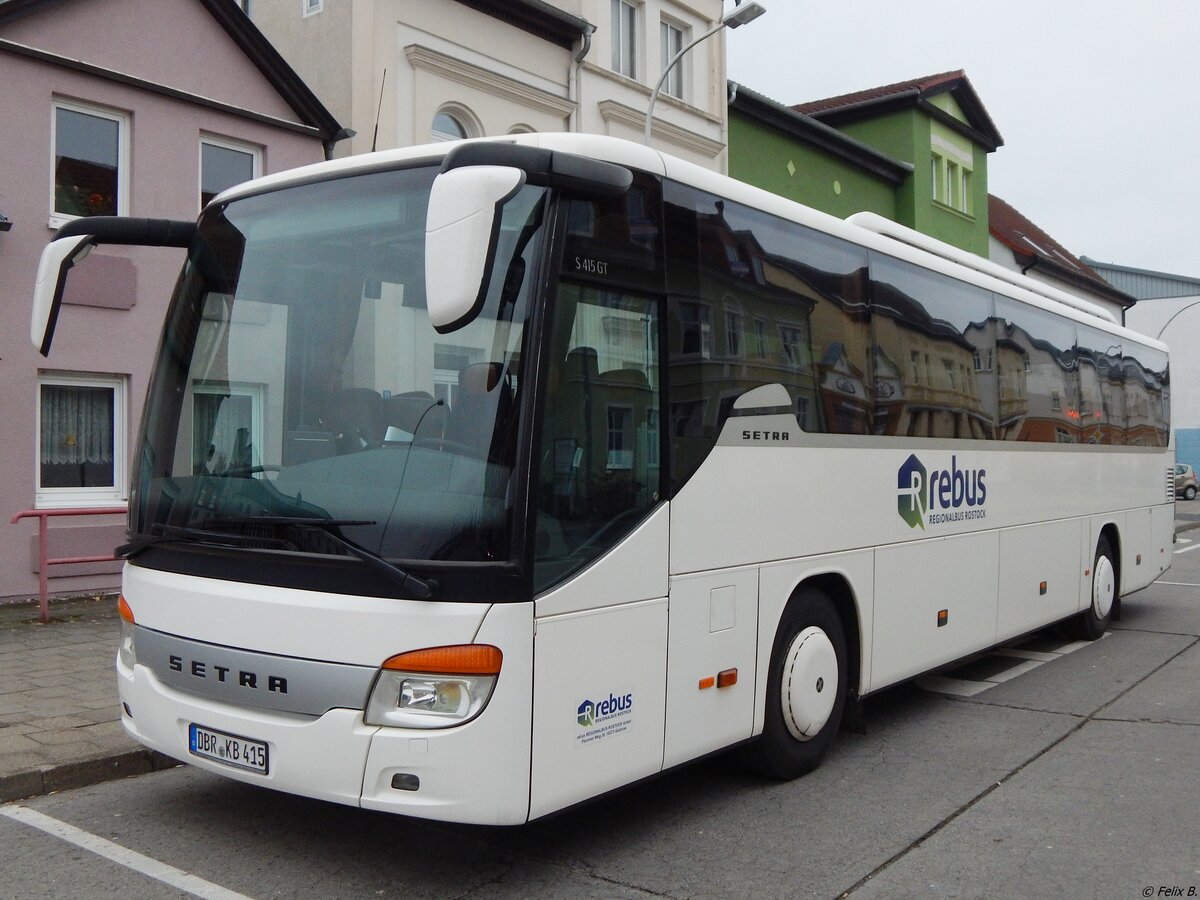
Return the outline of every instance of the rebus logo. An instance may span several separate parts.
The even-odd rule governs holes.
[[[910,527],[921,527],[924,531],[924,517],[927,510],[927,489],[928,481],[926,468],[915,455],[910,455],[898,471],[898,511],[901,517]]]
[[[956,454],[952,456],[949,467],[944,469],[928,471],[915,455],[910,455],[898,471],[898,513],[910,527],[921,527],[923,531],[926,524],[941,524],[986,518],[986,512],[983,508],[987,494],[985,469],[959,468]]]
[[[579,725],[583,727],[591,727],[594,723],[594,717],[595,707],[592,701],[586,700],[578,707],[577,714],[577,720]]]

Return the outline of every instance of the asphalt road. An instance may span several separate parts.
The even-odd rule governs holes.
[[[0,897],[449,897],[1011,897],[1132,898],[1200,895],[1200,562],[1200,529],[1195,543],[1178,543],[1174,566],[1159,583],[1125,601],[1123,620],[1102,640],[1076,648],[1047,633],[1014,655],[988,657],[942,678],[891,690],[866,701],[866,734],[844,733],[821,769],[795,783],[769,783],[740,771],[727,756],[710,759],[545,821],[519,828],[493,829],[423,823],[266,792],[184,767],[0,807]]]

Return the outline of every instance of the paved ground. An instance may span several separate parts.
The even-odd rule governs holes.
[[[141,747],[126,737],[119,723],[118,703],[113,665],[120,627],[113,595],[52,601],[50,623],[38,624],[36,602],[0,605],[0,803],[178,765],[175,761]],[[1200,504],[1178,504],[1176,514],[1176,533],[1200,527]]]
[[[37,602],[0,605],[0,802],[93,783],[175,764],[142,748],[125,736],[119,722],[114,660],[120,624],[113,595],[52,602],[52,620],[44,625],[37,622]]]

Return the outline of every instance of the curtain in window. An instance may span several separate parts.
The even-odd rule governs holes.
[[[114,390],[106,387],[73,385],[42,385],[40,392],[41,413],[40,442],[41,483],[43,487],[101,487],[114,485]]]

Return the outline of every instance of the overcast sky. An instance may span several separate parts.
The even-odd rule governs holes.
[[[751,24],[728,33],[728,77],[786,106],[946,71],[964,69],[1005,143],[988,158],[989,188],[1080,257],[1200,278],[1200,0],[1011,0],[984,3],[977,0],[759,0],[768,12]]]

